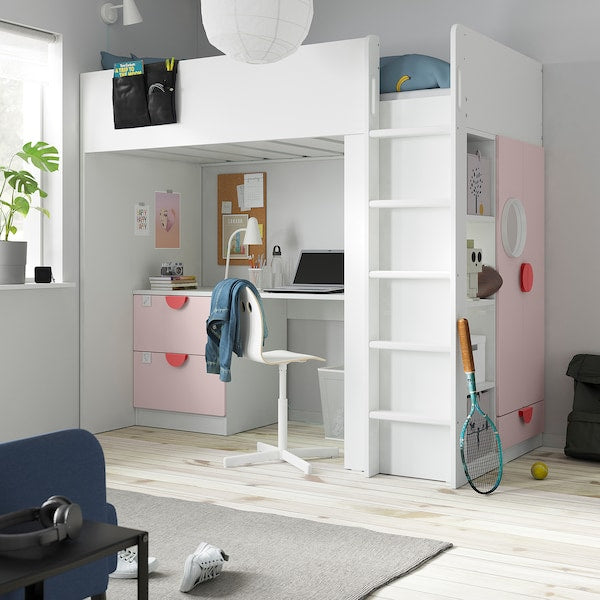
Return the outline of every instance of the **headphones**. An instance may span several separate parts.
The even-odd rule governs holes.
[[[46,500],[40,507],[25,509],[0,516],[0,531],[13,526],[32,521],[38,521],[44,529],[23,533],[0,533],[0,551],[8,551],[21,550],[39,546],[47,546],[65,539],[74,539],[79,535],[83,521],[81,509],[79,505],[62,496],[53,496]]]

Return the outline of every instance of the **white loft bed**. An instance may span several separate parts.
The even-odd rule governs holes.
[[[86,225],[86,157],[108,152],[165,158],[204,165],[272,159],[344,156],[344,220],[346,261],[345,326],[345,440],[345,466],[370,474],[381,472],[443,480],[455,487],[465,482],[457,451],[458,427],[467,412],[460,398],[466,396],[461,364],[457,364],[455,326],[457,316],[466,312],[463,290],[466,276],[464,258],[467,142],[489,144],[497,134],[541,145],[541,66],[536,62],[458,24],[451,31],[451,87],[448,93],[407,93],[398,99],[379,102],[379,45],[376,36],[304,46],[284,61],[266,65],[243,65],[223,56],[188,60],[179,62],[177,124],[133,129],[113,130],[111,72],[94,72],[81,75],[81,94],[83,231]],[[446,212],[442,219],[445,263],[434,279],[443,271],[444,290],[438,300],[427,299],[419,309],[423,315],[440,313],[441,300],[443,321],[432,319],[443,340],[429,343],[433,364],[423,367],[422,379],[438,377],[444,383],[442,396],[428,406],[384,410],[379,395],[394,385],[380,377],[379,355],[388,351],[412,352],[418,344],[377,338],[380,330],[398,328],[393,312],[385,305],[395,298],[395,292],[379,293],[389,280],[405,278],[407,272],[379,257],[373,243],[378,238],[379,224],[371,209],[413,208],[410,185],[398,188],[389,167],[401,153],[385,148],[386,140],[407,138],[444,138],[435,142],[444,171],[437,179],[445,183],[441,202],[436,190],[419,190],[418,196],[438,199],[429,208]],[[109,315],[123,296],[112,305],[95,301],[100,289],[91,279],[85,281],[87,257],[102,251],[82,235],[82,374],[82,406],[95,410],[85,396],[92,382],[86,382],[87,349],[96,342],[90,341],[86,314]],[[113,369],[108,350],[105,357],[94,353],[93,369]],[[409,279],[431,279],[432,264],[412,270]],[[126,394],[112,402],[131,402]]]

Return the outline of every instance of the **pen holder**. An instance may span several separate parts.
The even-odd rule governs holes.
[[[248,279],[260,292],[263,288],[263,284],[262,280],[263,270],[262,268],[255,268],[251,267],[247,270],[249,271]]]

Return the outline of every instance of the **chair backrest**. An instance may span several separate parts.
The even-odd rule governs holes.
[[[240,335],[243,357],[258,362],[265,362],[262,355],[263,339],[264,328],[262,310],[259,301],[252,290],[247,287],[243,287],[238,294]]]

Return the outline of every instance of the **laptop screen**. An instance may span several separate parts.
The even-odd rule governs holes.
[[[302,250],[300,256],[293,283],[305,285],[324,284],[344,285],[344,254],[343,250]]]

